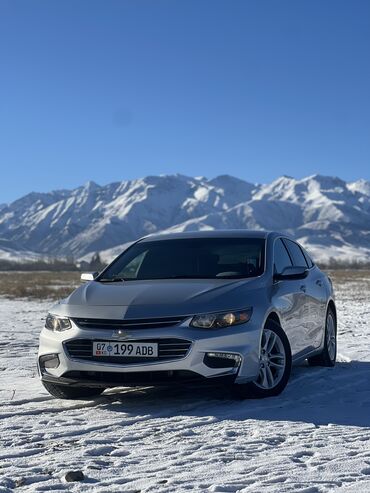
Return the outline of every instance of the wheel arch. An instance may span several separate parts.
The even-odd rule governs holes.
[[[258,352],[259,354],[261,343],[263,330],[265,327],[267,322],[270,320],[276,323],[284,330],[282,326],[281,325],[280,319],[278,315],[275,310],[272,309],[271,311],[267,311],[261,321],[259,339],[259,347]]]
[[[271,311],[267,313],[263,326],[264,328],[266,324],[269,320],[270,320],[277,324],[283,331],[287,337],[290,345],[291,343],[290,339],[289,337],[282,322],[278,312],[277,313],[276,309],[272,309]],[[261,338],[262,336],[262,329],[261,331]]]
[[[327,310],[332,309],[335,319],[335,324],[337,324],[337,312],[335,303],[333,299],[330,299],[328,303]]]
[[[281,327],[281,324],[280,319],[278,315],[275,311],[271,311],[267,316],[265,322],[265,323],[269,320],[271,320],[275,322]]]

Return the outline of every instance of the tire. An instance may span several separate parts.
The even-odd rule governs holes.
[[[42,381],[44,388],[53,396],[60,399],[67,399],[74,400],[83,399],[100,395],[105,389],[103,388],[79,387],[70,387],[66,385],[61,385],[55,384],[48,382]]]
[[[324,336],[325,338],[323,350],[320,354],[312,357],[308,358],[308,362],[310,366],[315,366],[334,367],[336,362],[337,346],[337,329],[336,318],[334,312],[332,308],[328,308],[325,324],[325,332]]]
[[[264,398],[279,395],[285,388],[288,382],[291,372],[292,363],[291,348],[287,336],[279,324],[272,320],[268,320],[265,325],[261,339],[260,356],[260,373],[255,381],[244,384],[234,384],[234,390],[239,398]]]

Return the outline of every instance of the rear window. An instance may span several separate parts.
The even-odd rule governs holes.
[[[311,258],[307,252],[302,246],[301,248],[302,252],[306,260],[308,267],[310,268],[314,266],[314,264]]]
[[[277,239],[274,244],[274,266],[275,272],[279,274],[283,272],[286,267],[291,267],[292,263],[289,255],[286,248],[281,239]]]
[[[293,265],[298,267],[308,267],[308,265],[301,249],[298,244],[290,240],[284,238],[284,242],[288,249],[288,250],[293,262]]]
[[[102,277],[106,280],[117,278],[131,280],[186,278],[242,278],[260,276],[264,271],[265,240],[258,238],[187,238],[185,239],[175,239],[138,242],[127,250],[107,268]]]

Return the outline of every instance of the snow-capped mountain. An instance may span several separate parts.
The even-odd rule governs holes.
[[[370,260],[370,182],[363,180],[347,183],[338,178],[315,175],[300,180],[284,176],[269,184],[255,185],[228,175],[222,175],[210,180],[203,177],[194,178],[181,175],[163,175],[113,183],[102,187],[91,181],[74,190],[61,190],[48,193],[31,193],[8,205],[2,205],[0,209],[0,239],[10,240],[15,251],[25,250],[48,255],[70,255],[87,258],[95,252],[101,252],[106,261],[119,253],[121,246],[130,242],[141,236],[156,232],[230,228],[271,229],[289,233],[306,245],[316,259],[327,261],[330,257],[348,260]]]
[[[49,260],[46,255],[34,252],[21,247],[19,248],[13,241],[9,240],[5,240],[0,238],[0,261],[11,262],[23,262],[28,263],[40,261],[45,261]]]

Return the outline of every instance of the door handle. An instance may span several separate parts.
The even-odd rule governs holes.
[[[319,278],[317,281],[316,279],[316,284],[321,287],[322,287],[322,282]]]
[[[302,292],[306,292],[306,286],[305,285],[301,285],[300,288],[300,289]]]

